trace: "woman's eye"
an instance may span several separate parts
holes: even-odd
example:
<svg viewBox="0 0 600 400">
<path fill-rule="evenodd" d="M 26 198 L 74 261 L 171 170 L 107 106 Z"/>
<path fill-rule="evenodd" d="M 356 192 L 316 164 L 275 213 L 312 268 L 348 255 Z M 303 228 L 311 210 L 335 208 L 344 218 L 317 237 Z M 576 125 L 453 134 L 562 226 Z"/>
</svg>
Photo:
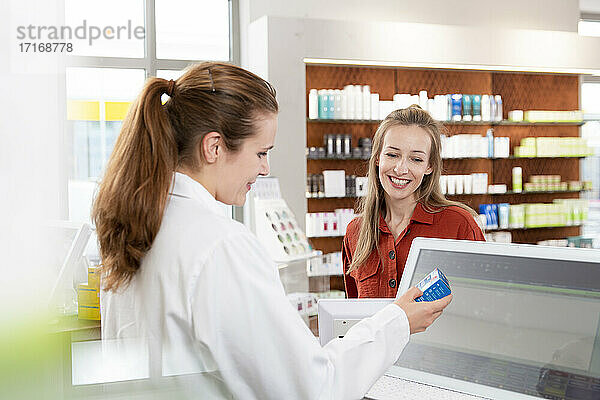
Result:
<svg viewBox="0 0 600 400">
<path fill-rule="evenodd" d="M 263 158 L 267 156 L 267 152 L 260 152 L 259 154 L 258 152 L 258 157 L 261 158 Z"/>
<path fill-rule="evenodd" d="M 419 158 L 412 159 L 416 162 L 423 162 L 423 160 Z"/>
<path fill-rule="evenodd" d="M 391 158 L 395 158 L 398 156 L 395 154 L 391 153 L 387 153 L 386 156 Z"/>
</svg>

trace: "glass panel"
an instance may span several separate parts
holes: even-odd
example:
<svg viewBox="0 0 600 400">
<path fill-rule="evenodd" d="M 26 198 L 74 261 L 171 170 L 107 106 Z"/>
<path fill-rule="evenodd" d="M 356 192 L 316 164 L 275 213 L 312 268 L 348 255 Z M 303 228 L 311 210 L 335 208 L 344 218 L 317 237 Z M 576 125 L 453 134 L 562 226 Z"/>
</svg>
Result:
<svg viewBox="0 0 600 400">
<path fill-rule="evenodd" d="M 159 59 L 212 60 L 221 61 L 229 61 L 230 38 L 229 33 L 229 1 L 222 0 L 156 0 L 156 54 Z"/>
<path fill-rule="evenodd" d="M 594 155 L 586 158 L 581 161 L 582 180 L 592 182 L 592 189 L 581 196 L 589 199 L 589 209 L 588 218 L 583 227 L 583 236 L 593 239 L 593 247 L 600 247 L 600 83 L 583 83 L 581 89 L 581 104 L 586 116 L 596 119 L 585 123 L 581 129 L 582 137 L 587 140 L 588 146 L 592 147 Z"/>
<path fill-rule="evenodd" d="M 556 396 L 577 399 L 600 398 L 600 270 L 596 263 L 498 255 L 440 251 L 436 250 L 421 250 L 411 284 L 412 287 L 437 266 L 441 266 L 450 283 L 454 297 L 451 305 L 425 335 L 414 336 L 396 365 L 540 397 Z M 559 395 L 554 389 L 563 390 Z"/>
<path fill-rule="evenodd" d="M 145 71 L 141 69 L 81 68 L 67 68 L 66 74 L 67 112 L 67 145 L 71 148 L 66 151 L 72 155 L 69 176 L 69 219 L 89 223 L 89 212 L 94 191 L 93 182 L 100 178 L 113 148 L 124 118 L 130 104 L 142 89 L 145 78 Z"/>
<path fill-rule="evenodd" d="M 175 80 L 179 78 L 184 72 L 184 70 L 157 70 L 157 77 L 169 80 L 171 79 Z"/>
<path fill-rule="evenodd" d="M 73 43 L 73 55 L 121 57 L 140 58 L 144 57 L 144 40 L 145 36 L 144 19 L 144 0 L 127 1 L 115 0 L 105 0 L 101 2 L 94 0 L 65 0 L 65 25 L 64 40 Z M 72 38 L 68 40 L 69 33 Z"/>
</svg>

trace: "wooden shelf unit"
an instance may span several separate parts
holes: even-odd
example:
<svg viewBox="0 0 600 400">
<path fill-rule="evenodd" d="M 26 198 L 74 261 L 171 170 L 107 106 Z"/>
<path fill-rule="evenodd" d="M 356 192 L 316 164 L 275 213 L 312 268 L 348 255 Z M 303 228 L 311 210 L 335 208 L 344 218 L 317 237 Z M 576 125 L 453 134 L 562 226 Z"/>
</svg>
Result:
<svg viewBox="0 0 600 400">
<path fill-rule="evenodd" d="M 463 133 L 485 135 L 487 128 L 494 128 L 494 137 L 510 137 L 511 155 L 524 137 L 580 137 L 580 122 L 535 123 L 507 121 L 508 111 L 516 109 L 529 110 L 579 110 L 579 75 L 564 74 L 518 73 L 487 71 L 417 69 L 374 67 L 306 65 L 306 102 L 310 89 L 340 89 L 349 84 L 368 84 L 372 93 L 379 93 L 381 100 L 391 100 L 395 93 L 417 93 L 421 90 L 427 90 L 429 98 L 437 94 L 459 93 L 470 94 L 501 94 L 503 101 L 503 122 L 476 122 L 444 123 L 446 134 L 450 136 Z M 512 157 L 503 159 L 491 158 L 476 158 L 444 159 L 444 174 L 488 173 L 489 184 L 505 184 L 510 188 L 512 184 L 512 168 L 519 165 L 523 171 L 523 182 L 527 182 L 530 175 L 560 175 L 563 181 L 579 180 L 579 157 L 535 158 L 519 158 Z M 307 118 L 307 147 L 321 147 L 325 134 L 351 134 L 352 146 L 356 146 L 359 138 L 373 137 L 379 120 L 312 120 Z M 580 191 L 517 193 L 470 195 L 456 195 L 448 197 L 465 203 L 478 211 L 479 204 L 505 202 L 513 204 L 550 202 L 559 198 L 579 198 Z M 513 241 L 517 243 L 534 243 L 543 240 L 580 235 L 580 226 L 512 230 Z M 321 173 L 324 169 L 345 169 L 348 175 L 366 176 L 367 161 L 356 159 L 307 159 L 307 174 Z M 330 212 L 336 208 L 348 208 L 356 206 L 358 198 L 307 198 L 307 212 Z M 340 250 L 342 237 L 311 239 L 314 247 L 326 253 Z"/>
</svg>

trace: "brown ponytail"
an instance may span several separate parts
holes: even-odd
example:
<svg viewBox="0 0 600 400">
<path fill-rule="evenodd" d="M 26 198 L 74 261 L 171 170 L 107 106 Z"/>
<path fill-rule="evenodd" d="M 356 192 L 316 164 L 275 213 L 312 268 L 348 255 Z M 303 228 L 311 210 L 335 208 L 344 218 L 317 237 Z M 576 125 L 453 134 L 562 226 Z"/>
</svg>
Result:
<svg viewBox="0 0 600 400">
<path fill-rule="evenodd" d="M 150 248 L 159 229 L 167 202 L 174 171 L 181 166 L 198 168 L 202 161 L 198 159 L 198 146 L 205 134 L 214 131 L 220 133 L 227 148 L 232 151 L 238 151 L 243 140 L 255 134 L 254 122 L 264 113 L 277 113 L 278 107 L 274 90 L 269 83 L 242 68 L 222 63 L 203 63 L 190 67 L 175 83 L 158 78 L 149 78 L 137 99 L 131 107 L 122 127 L 109 161 L 92 210 L 92 217 L 96 226 L 103 266 L 104 286 L 105 290 L 116 290 L 123 284 L 128 284 L 139 268 L 142 258 Z M 171 98 L 163 105 L 160 97 L 168 92 Z"/>
</svg>

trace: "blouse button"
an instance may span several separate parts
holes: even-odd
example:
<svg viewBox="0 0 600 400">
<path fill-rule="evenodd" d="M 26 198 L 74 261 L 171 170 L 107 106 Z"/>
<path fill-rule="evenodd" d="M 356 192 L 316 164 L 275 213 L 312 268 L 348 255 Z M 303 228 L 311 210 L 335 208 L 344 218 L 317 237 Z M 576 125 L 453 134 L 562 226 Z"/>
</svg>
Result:
<svg viewBox="0 0 600 400">
<path fill-rule="evenodd" d="M 389 258 L 392 260 L 396 259 L 395 258 L 395 252 L 392 250 L 390 250 L 389 253 Z"/>
<path fill-rule="evenodd" d="M 391 288 L 395 288 L 396 286 L 396 280 L 394 279 L 390 279 L 389 281 L 389 285 Z"/>
</svg>

